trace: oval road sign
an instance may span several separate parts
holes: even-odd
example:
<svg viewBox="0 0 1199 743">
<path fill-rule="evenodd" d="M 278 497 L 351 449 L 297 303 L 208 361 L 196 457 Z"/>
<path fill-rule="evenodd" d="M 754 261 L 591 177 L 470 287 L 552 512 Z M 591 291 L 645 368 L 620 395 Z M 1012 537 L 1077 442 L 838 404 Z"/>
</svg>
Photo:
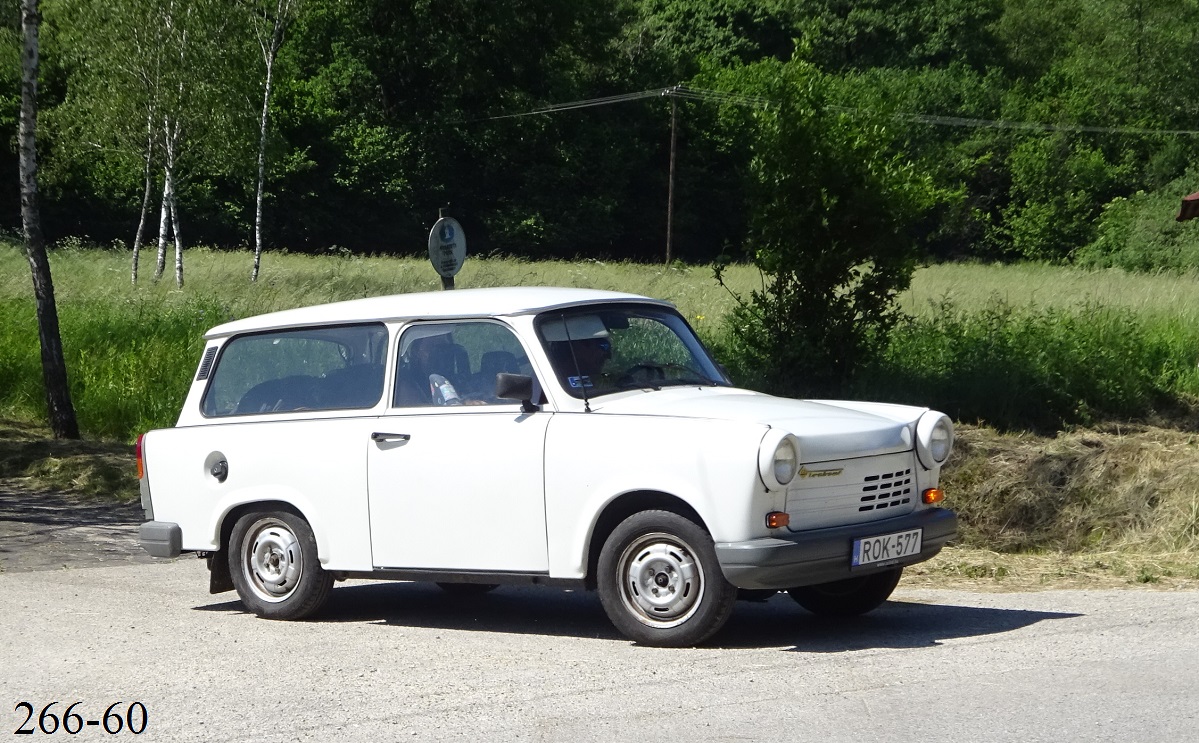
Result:
<svg viewBox="0 0 1199 743">
<path fill-rule="evenodd" d="M 466 240 L 461 226 L 454 218 L 441 218 L 434 225 L 429 234 L 429 258 L 437 273 L 444 278 L 451 278 L 459 272 L 466 257 Z"/>
</svg>

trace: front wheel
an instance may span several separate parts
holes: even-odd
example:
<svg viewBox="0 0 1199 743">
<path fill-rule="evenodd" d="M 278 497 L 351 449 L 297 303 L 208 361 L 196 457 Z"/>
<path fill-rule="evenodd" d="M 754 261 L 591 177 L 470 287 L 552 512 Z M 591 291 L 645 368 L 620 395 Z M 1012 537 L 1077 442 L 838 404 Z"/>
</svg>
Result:
<svg viewBox="0 0 1199 743">
<path fill-rule="evenodd" d="M 860 615 L 875 609 L 887 600 L 899 582 L 903 569 L 900 567 L 878 573 L 821 584 L 792 588 L 787 591 L 799 605 L 816 615 L 830 617 L 847 617 Z"/>
<path fill-rule="evenodd" d="M 327 600 L 333 586 L 333 576 L 325 571 L 319 563 L 315 538 L 310 527 L 302 517 L 286 511 L 245 514 L 236 523 L 230 536 L 230 572 L 232 581 L 243 604 L 257 616 L 274 619 L 300 619 L 317 611 Z"/>
<path fill-rule="evenodd" d="M 675 513 L 663 511 L 646 511 L 632 515 L 617 526 L 606 541 L 599 556 L 597 581 L 599 597 L 607 615 L 621 633 L 640 644 L 664 647 L 695 645 L 705 640 L 721 628 L 731 615 L 738 591 L 724 577 L 719 566 L 711 536 L 696 523 Z"/>
</svg>

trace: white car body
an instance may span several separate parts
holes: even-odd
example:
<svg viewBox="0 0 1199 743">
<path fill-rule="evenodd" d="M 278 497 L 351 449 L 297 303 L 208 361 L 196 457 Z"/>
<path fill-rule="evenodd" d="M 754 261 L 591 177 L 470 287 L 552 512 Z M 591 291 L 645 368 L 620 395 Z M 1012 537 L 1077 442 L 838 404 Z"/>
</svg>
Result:
<svg viewBox="0 0 1199 743">
<path fill-rule="evenodd" d="M 635 337 L 625 316 L 666 317 L 677 334 L 690 332 L 668 303 L 628 294 L 575 289 L 501 288 L 378 297 L 278 312 L 224 324 L 208 332 L 204 356 L 175 427 L 148 432 L 139 443 L 144 509 L 143 546 L 157 557 L 195 551 L 210 558 L 213 591 L 234 587 L 223 573 L 271 552 L 268 546 L 230 545 L 236 521 L 256 512 L 291 512 L 310 526 L 320 570 L 337 577 L 374 577 L 496 584 L 523 581 L 594 587 L 603 544 L 623 520 L 645 511 L 676 513 L 707 533 L 727 585 L 747 589 L 784 589 L 848 579 L 930 558 L 956 533 L 956 516 L 939 506 L 938 477 L 953 435 L 946 417 L 923 408 L 873 403 L 789 400 L 731 387 L 692 339 L 683 338 L 694 359 L 687 364 L 637 364 L 625 374 L 583 374 L 575 356 L 571 375 L 549 353 L 584 348 L 572 334 L 589 333 L 611 354 L 614 340 Z M 280 342 L 324 351 L 325 341 L 345 328 L 364 344 L 340 351 L 348 366 L 359 353 L 372 381 L 341 390 L 356 406 L 338 407 L 328 392 L 312 393 L 322 407 L 263 403 L 221 401 L 214 378 L 236 380 L 235 365 L 252 375 Z M 489 404 L 403 406 L 401 377 L 420 347 L 443 351 L 455 342 L 419 345 L 440 333 L 444 338 L 493 337 L 506 344 L 501 360 L 517 359 L 538 390 L 525 400 L 495 399 L 487 390 L 492 379 L 474 348 L 455 363 L 484 390 Z M 864 565 L 850 565 L 857 539 L 916 530 L 916 551 Z M 786 486 L 770 480 L 782 440 L 798 446 L 798 467 Z M 340 369 L 305 377 L 304 385 L 327 384 Z M 937 427 L 939 462 L 926 454 L 933 425 Z M 691 569 L 689 557 L 657 574 Z M 695 611 L 691 597 L 669 611 Z M 708 564 L 707 585 L 724 590 Z M 697 641 L 694 633 L 656 644 Z M 688 384 L 691 370 L 710 380 Z M 382 393 L 372 405 L 369 401 L 381 379 Z"/>
</svg>

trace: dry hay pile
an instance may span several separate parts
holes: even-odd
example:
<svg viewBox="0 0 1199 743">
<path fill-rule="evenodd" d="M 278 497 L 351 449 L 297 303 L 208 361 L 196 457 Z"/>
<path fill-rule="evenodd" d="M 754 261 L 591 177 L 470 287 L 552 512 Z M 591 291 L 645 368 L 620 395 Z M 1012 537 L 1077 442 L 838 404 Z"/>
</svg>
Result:
<svg viewBox="0 0 1199 743">
<path fill-rule="evenodd" d="M 1199 434 L 1144 425 L 1110 427 L 1062 432 L 1052 438 L 1027 434 L 1001 434 L 986 428 L 959 425 L 955 451 L 942 477 L 948 504 L 961 515 L 961 535 L 956 544 L 930 563 L 908 570 L 917 583 L 923 578 L 1021 589 L 1038 586 L 1140 584 L 1162 587 L 1193 586 L 1199 579 Z"/>
</svg>

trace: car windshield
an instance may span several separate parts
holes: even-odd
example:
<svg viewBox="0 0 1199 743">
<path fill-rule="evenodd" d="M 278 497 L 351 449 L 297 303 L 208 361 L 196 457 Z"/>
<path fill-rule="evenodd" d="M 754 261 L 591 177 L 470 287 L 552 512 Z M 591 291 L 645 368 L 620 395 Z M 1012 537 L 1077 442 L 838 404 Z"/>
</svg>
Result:
<svg viewBox="0 0 1199 743">
<path fill-rule="evenodd" d="M 669 386 L 729 386 L 729 382 L 683 318 L 669 308 L 641 305 L 604 305 L 543 313 L 536 321 L 537 331 L 563 388 L 573 396 L 590 398 L 630 389 L 657 389 Z"/>
</svg>

